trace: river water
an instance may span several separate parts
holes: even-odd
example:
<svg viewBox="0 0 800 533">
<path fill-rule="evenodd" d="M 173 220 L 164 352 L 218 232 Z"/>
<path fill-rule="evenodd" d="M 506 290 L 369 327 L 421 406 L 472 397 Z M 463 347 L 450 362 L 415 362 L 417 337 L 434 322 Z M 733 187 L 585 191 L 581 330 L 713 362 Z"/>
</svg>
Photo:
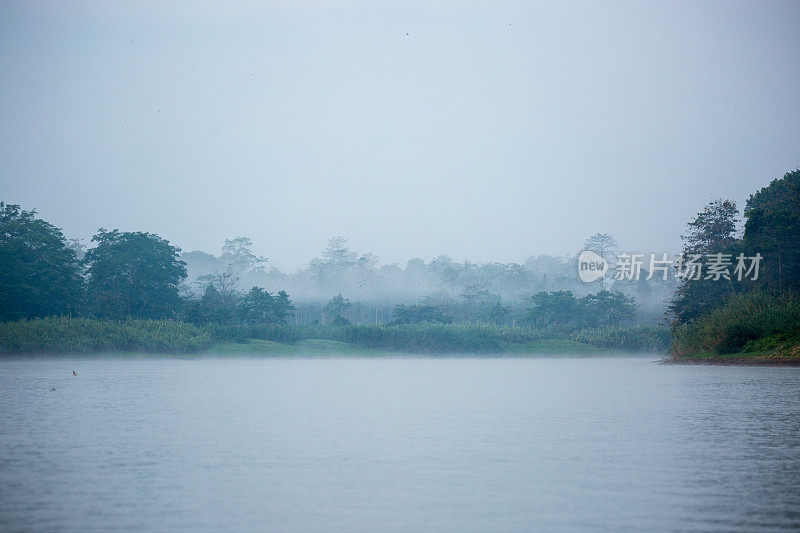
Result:
<svg viewBox="0 0 800 533">
<path fill-rule="evenodd" d="M 719 530 L 800 529 L 800 369 L 656 365 L 653 358 L 423 358 L 419 357 L 237 358 L 128 357 L 0 360 L 0 528 L 4 530 L 199 530 L 344 531 Z"/>
</svg>

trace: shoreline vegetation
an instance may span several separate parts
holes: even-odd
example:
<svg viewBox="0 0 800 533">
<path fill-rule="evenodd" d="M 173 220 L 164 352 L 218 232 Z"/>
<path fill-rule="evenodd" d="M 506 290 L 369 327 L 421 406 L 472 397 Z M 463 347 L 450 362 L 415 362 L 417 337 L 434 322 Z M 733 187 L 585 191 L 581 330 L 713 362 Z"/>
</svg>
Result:
<svg viewBox="0 0 800 533">
<path fill-rule="evenodd" d="M 679 285 L 668 311 L 673 315 L 672 331 L 671 360 L 678 363 L 800 365 L 800 169 L 787 173 L 751 195 L 747 200 L 744 211 L 744 232 L 740 231 L 739 211 L 733 201 L 722 199 L 712 201 L 688 225 L 688 231 L 684 238 L 683 256 L 687 274 Z M 760 268 L 749 277 L 735 267 L 729 274 L 719 274 L 719 265 L 736 263 L 746 256 L 758 257 Z"/>
<path fill-rule="evenodd" d="M 241 325 L 211 325 L 199 326 L 172 320 L 102 320 L 85 318 L 52 317 L 39 319 L 0 323 L 0 355 L 49 355 L 123 352 L 165 354 L 276 355 L 367 354 L 386 353 L 403 354 L 443 354 L 552 355 L 618 353 L 665 353 L 669 345 L 670 335 L 668 328 L 641 326 L 562 332 L 480 324 L 332 325 L 314 325 L 304 326 L 269 324 L 251 326 Z"/>
<path fill-rule="evenodd" d="M 729 298 L 724 305 L 693 321 L 674 330 L 671 351 L 672 359 L 677 362 L 720 364 L 789 364 L 800 365 L 800 300 L 789 295 L 777 295 L 760 292 L 739 293 Z"/>
<path fill-rule="evenodd" d="M 744 210 L 744 232 L 736 203 L 728 199 L 711 200 L 689 223 L 681 255 L 659 267 L 655 262 L 633 264 L 634 255 L 617 253 L 619 245 L 613 235 L 599 233 L 589 236 L 583 248 L 594 252 L 615 275 L 584 284 L 575 273 L 583 267 L 579 256 L 532 256 L 523 264 L 456 262 L 444 255 L 428 261 L 411 258 L 403 269 L 397 264 L 379 266 L 375 254 L 352 251 L 343 237 L 332 237 L 323 253 L 293 275 L 282 273 L 253 252 L 251 239 L 242 236 L 226 240 L 219 257 L 199 251 L 185 253 L 155 233 L 99 229 L 89 248 L 64 236 L 61 229 L 14 204 L 0 204 L 0 355 L 122 353 L 297 355 L 389 353 L 394 354 L 513 354 L 669 353 L 670 362 L 725 364 L 800 364 L 800 169 L 785 174 L 749 197 Z M 655 326 L 664 317 L 670 326 Z"/>
</svg>

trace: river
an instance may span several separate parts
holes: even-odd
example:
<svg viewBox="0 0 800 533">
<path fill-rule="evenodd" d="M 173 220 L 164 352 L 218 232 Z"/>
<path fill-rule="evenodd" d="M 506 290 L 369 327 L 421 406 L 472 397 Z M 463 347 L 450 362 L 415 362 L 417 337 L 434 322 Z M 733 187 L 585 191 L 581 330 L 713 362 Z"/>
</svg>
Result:
<svg viewBox="0 0 800 533">
<path fill-rule="evenodd" d="M 0 359 L 0 530 L 194 530 L 347 531 L 716 530 L 797 529 L 800 525 L 800 368 L 661 365 L 652 357 L 581 358 L 377 357 L 255 358 L 145 356 Z"/>
</svg>

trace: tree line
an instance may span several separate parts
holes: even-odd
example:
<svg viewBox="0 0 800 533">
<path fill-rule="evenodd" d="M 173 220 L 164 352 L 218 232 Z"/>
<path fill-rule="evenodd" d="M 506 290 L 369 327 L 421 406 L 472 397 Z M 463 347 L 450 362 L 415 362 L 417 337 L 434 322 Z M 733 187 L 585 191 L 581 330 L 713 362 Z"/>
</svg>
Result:
<svg viewBox="0 0 800 533">
<path fill-rule="evenodd" d="M 247 293 L 219 291 L 216 283 L 210 281 L 202 297 L 195 300 L 181 294 L 180 288 L 187 275 L 186 263 L 180 259 L 180 250 L 158 235 L 150 233 L 100 229 L 92 238 L 94 246 L 86 250 L 67 240 L 60 229 L 17 205 L 0 203 L 0 321 L 53 316 L 82 316 L 103 319 L 141 318 L 154 319 L 184 319 L 192 322 L 285 323 L 294 309 L 287 293 L 283 291 L 273 294 L 255 286 Z"/>
<path fill-rule="evenodd" d="M 104 319 L 143 318 L 152 319 L 179 319 L 198 324 L 283 324 L 295 321 L 298 308 L 284 289 L 270 291 L 256 284 L 243 291 L 241 279 L 256 280 L 266 260 L 252 253 L 252 242 L 244 236 L 226 241 L 221 258 L 226 267 L 198 275 L 190 286 L 187 282 L 188 267 L 180 249 L 154 233 L 102 229 L 93 236 L 90 249 L 67 239 L 59 228 L 17 205 L 0 203 L 0 321 L 51 316 L 80 316 Z M 436 290 L 408 303 L 392 303 L 382 323 L 402 324 L 476 322 L 504 325 L 527 325 L 555 329 L 619 325 L 632 322 L 636 311 L 633 297 L 605 290 L 577 297 L 570 291 L 539 291 L 520 298 L 516 307 L 505 303 L 502 296 L 485 288 L 486 283 L 472 283 L 455 290 L 455 285 L 473 272 L 492 270 L 514 277 L 515 267 L 455 263 L 439 257 L 427 265 L 423 261 L 409 262 L 421 272 L 438 275 L 453 290 Z M 312 260 L 310 268 L 329 283 L 335 283 L 336 274 L 346 281 L 355 263 L 369 275 L 374 256 L 353 254 L 340 237 L 332 239 L 321 260 Z M 364 311 L 364 302 L 352 301 L 340 292 L 322 302 L 301 303 L 310 323 L 348 325 Z"/>
</svg>

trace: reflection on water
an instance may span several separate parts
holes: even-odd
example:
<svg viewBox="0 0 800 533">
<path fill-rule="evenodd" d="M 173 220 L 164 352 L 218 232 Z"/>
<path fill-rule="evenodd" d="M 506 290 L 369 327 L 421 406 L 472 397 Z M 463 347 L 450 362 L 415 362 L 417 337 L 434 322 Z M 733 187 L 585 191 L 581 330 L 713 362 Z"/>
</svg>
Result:
<svg viewBox="0 0 800 533">
<path fill-rule="evenodd" d="M 409 358 L 210 358 L 186 359 L 153 357 L 137 359 L 0 360 L 0 529 L 143 529 L 406 530 L 656 529 L 660 530 L 800 528 L 800 368 L 661 366 L 646 358 L 573 359 Z"/>
</svg>

